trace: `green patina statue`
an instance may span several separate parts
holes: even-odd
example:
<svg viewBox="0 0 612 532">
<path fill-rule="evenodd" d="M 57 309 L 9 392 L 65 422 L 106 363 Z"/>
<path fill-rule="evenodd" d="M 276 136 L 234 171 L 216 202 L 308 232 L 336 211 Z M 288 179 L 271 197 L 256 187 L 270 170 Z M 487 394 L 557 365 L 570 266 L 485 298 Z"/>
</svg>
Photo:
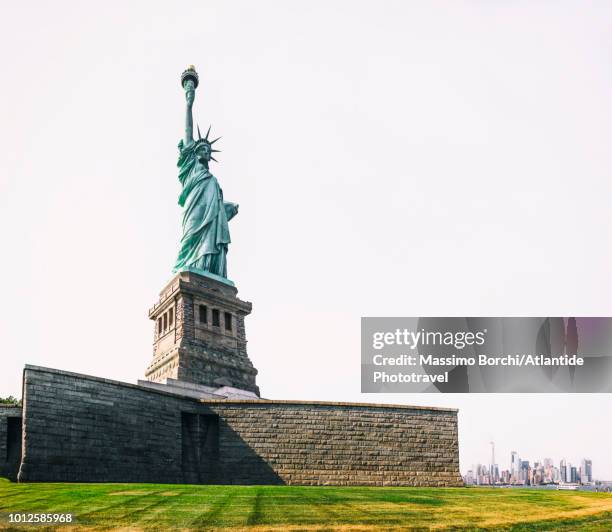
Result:
<svg viewBox="0 0 612 532">
<path fill-rule="evenodd" d="M 192 108 L 199 79 L 194 67 L 190 65 L 180 78 L 186 97 L 186 110 L 185 137 L 178 144 L 180 153 L 177 165 L 179 169 L 179 180 L 182 186 L 182 191 L 179 198 L 179 204 L 183 209 L 182 228 L 183 232 L 178 256 L 173 272 L 192 270 L 203 272 L 227 279 L 227 255 L 230 236 L 228 222 L 238 213 L 238 204 L 223 201 L 223 192 L 216 179 L 209 170 L 209 163 L 211 159 L 216 162 L 212 154 L 218 151 L 211 147 L 219 139 L 209 140 L 210 126 L 205 137 L 201 136 L 198 126 L 198 140 L 193 139 L 193 123 Z"/>
</svg>

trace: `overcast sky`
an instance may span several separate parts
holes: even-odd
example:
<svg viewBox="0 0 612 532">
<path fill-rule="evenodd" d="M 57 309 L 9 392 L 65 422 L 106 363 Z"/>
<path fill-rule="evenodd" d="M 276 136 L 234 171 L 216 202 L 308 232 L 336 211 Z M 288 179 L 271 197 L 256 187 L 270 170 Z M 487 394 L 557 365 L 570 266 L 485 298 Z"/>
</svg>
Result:
<svg viewBox="0 0 612 532">
<path fill-rule="evenodd" d="M 612 5 L 604 2 L 297 2 L 5 2 L 0 21 L 0 144 L 0 227 L 2 238 L 0 332 L 2 351 L 0 395 L 20 395 L 22 365 L 29 363 L 133 382 L 141 378 L 152 354 L 153 326 L 146 313 L 170 275 L 181 233 L 175 149 L 183 130 L 184 97 L 178 79 L 186 64 L 194 63 L 202 76 L 194 109 L 195 121 L 221 136 L 219 164 L 211 165 L 229 200 L 240 204 L 240 214 L 231 221 L 229 272 L 243 298 L 254 303 L 247 324 L 249 354 L 259 371 L 258 382 L 266 398 L 388 402 L 459 407 L 461 469 L 490 459 L 489 441 L 495 441 L 500 467 L 508 468 L 511 449 L 527 460 L 592 458 L 595 477 L 612 479 L 610 395 L 361 395 L 359 331 L 361 316 L 494 315 L 574 316 L 611 315 L 612 71 L 610 65 Z"/>
</svg>

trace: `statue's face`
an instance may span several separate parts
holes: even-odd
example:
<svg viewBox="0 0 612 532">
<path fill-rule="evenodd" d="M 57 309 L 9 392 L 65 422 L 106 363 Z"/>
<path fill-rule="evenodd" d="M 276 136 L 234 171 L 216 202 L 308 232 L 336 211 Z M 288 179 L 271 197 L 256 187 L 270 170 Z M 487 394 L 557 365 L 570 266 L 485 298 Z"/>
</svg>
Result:
<svg viewBox="0 0 612 532">
<path fill-rule="evenodd" d="M 211 149 L 209 145 L 205 143 L 203 143 L 198 146 L 196 153 L 197 156 L 200 161 L 210 161 L 211 153 Z"/>
</svg>

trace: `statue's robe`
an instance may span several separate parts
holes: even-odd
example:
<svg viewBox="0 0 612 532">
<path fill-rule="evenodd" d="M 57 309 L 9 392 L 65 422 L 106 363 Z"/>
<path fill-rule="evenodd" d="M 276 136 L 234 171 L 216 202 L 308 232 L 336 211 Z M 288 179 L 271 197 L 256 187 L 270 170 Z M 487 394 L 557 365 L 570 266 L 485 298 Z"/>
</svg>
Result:
<svg viewBox="0 0 612 532">
<path fill-rule="evenodd" d="M 193 142 L 185 147 L 182 140 L 179 144 L 180 153 L 177 165 L 179 169 L 179 178 L 182 188 L 178 203 L 183 209 L 182 227 L 183 231 L 178 257 L 173 272 L 182 271 L 190 267 L 200 269 L 227 278 L 227 263 L 226 258 L 230 236 L 228 222 L 237 212 L 237 205 L 223 201 L 223 193 L 216 178 L 201 164 L 197 161 Z"/>
</svg>

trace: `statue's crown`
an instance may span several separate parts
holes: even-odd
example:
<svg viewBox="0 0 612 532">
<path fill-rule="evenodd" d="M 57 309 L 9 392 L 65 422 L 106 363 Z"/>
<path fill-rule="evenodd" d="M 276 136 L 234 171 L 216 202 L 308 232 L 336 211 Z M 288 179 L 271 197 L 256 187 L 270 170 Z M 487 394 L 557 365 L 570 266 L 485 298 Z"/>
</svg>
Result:
<svg viewBox="0 0 612 532">
<path fill-rule="evenodd" d="M 195 142 L 194 146 L 194 150 L 197 150 L 198 146 L 202 144 L 207 144 L 211 149 L 211 153 L 222 151 L 220 150 L 212 149 L 212 145 L 222 137 L 219 137 L 211 141 L 208 140 L 211 129 L 211 125 L 209 128 L 204 138 L 202 138 L 200 131 L 199 124 L 197 127 L 198 134 L 198 138 Z M 211 156 L 211 159 L 216 162 L 218 161 L 215 158 Z"/>
</svg>

